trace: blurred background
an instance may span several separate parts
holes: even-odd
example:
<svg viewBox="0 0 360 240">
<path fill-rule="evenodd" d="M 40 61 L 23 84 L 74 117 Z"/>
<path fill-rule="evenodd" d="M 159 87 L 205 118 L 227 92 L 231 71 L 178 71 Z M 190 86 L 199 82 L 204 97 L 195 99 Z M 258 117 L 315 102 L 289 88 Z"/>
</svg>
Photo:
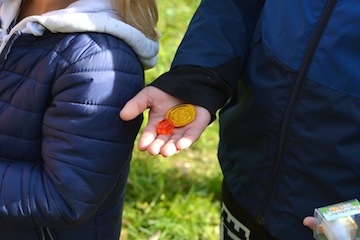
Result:
<svg viewBox="0 0 360 240">
<path fill-rule="evenodd" d="M 221 172 L 217 160 L 218 128 L 218 122 L 214 121 L 207 129 L 196 143 L 190 148 L 170 158 L 164 158 L 160 156 L 153 156 L 135 149 L 129 178 L 123 216 L 123 227 L 120 240 L 207 240 L 219 240 L 219 232 Z M 146 83 L 150 83 L 158 76 L 168 70 L 176 50 L 184 34 L 194 12 L 201 0 L 185 0 L 179 1 L 157 0 L 159 11 L 159 20 L 158 29 L 161 35 L 158 65 L 153 69 L 146 71 Z M 147 121 L 147 113 L 144 114 L 145 119 L 142 129 Z"/>
</svg>

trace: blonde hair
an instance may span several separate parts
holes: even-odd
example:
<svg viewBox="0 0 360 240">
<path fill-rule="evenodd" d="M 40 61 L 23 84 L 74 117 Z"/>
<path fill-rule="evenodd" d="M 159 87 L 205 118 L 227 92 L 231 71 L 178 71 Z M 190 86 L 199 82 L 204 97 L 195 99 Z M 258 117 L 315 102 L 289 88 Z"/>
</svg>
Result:
<svg viewBox="0 0 360 240">
<path fill-rule="evenodd" d="M 158 11 L 157 7 L 156 0 L 112 0 L 116 11 L 124 22 L 132 26 L 140 31 L 146 36 L 154 40 L 158 39 L 159 35 L 156 29 L 157 24 L 158 20 Z"/>
</svg>

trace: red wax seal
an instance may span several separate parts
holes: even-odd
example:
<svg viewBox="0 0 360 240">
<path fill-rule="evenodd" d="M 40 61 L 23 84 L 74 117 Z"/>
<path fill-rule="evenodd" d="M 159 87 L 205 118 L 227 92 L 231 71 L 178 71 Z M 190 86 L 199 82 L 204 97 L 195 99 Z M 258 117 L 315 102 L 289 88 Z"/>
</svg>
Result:
<svg viewBox="0 0 360 240">
<path fill-rule="evenodd" d="M 174 128 L 174 122 L 166 118 L 165 119 L 157 123 L 156 128 L 156 130 L 157 134 L 161 134 L 166 135 L 171 134 Z"/>
</svg>

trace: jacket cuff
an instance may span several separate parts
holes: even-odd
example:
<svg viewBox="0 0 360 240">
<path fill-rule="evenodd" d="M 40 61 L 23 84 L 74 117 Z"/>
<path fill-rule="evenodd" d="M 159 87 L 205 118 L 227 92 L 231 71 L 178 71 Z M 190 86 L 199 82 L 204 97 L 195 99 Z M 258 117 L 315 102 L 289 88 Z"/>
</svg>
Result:
<svg viewBox="0 0 360 240">
<path fill-rule="evenodd" d="M 216 72 L 209 68 L 194 66 L 179 66 L 172 69 L 168 72 L 162 75 L 149 85 L 158 88 L 186 102 L 204 107 L 211 113 L 212 117 L 211 122 L 215 120 L 217 110 L 225 104 L 232 92 Z"/>
</svg>

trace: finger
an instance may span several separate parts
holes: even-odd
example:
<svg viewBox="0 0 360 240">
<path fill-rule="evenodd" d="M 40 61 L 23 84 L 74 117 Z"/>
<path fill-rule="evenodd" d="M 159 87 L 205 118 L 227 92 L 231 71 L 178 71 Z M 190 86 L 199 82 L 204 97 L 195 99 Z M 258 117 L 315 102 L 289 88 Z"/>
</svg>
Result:
<svg viewBox="0 0 360 240">
<path fill-rule="evenodd" d="M 127 121 L 131 120 L 135 118 L 148 108 L 147 103 L 148 102 L 147 95 L 145 91 L 146 90 L 143 90 L 141 91 L 131 99 L 128 101 L 120 112 L 120 118 L 125 121 Z"/>
<path fill-rule="evenodd" d="M 145 132 L 141 138 L 139 139 L 140 145 L 137 147 L 139 147 L 143 150 L 147 150 L 151 155 L 155 155 L 160 154 L 165 157 L 167 157 L 171 156 L 175 154 L 179 151 L 176 146 L 176 144 L 180 138 L 181 139 L 184 135 L 184 128 L 175 128 L 172 133 L 173 134 L 165 135 L 161 135 L 163 134 L 157 135 L 157 134 L 150 131 Z"/>
<path fill-rule="evenodd" d="M 157 137 L 158 135 L 156 131 L 156 126 L 159 121 L 163 120 L 163 118 L 162 118 L 164 114 L 160 115 L 158 114 L 154 114 L 152 108 L 149 113 L 148 121 L 142 132 L 142 133 L 138 141 L 138 149 L 142 151 L 144 151 L 148 150 L 148 148 Z"/>
<path fill-rule="evenodd" d="M 156 139 L 148 146 L 147 151 L 152 155 L 157 155 L 161 153 L 161 150 L 165 144 L 166 143 L 168 142 L 171 136 L 172 135 L 157 135 Z"/>
<path fill-rule="evenodd" d="M 198 136 L 194 136 L 194 134 L 188 135 L 190 134 L 185 134 L 183 137 L 176 142 L 176 149 L 179 150 L 183 150 L 190 147 L 193 143 L 197 141 L 200 135 Z"/>
<path fill-rule="evenodd" d="M 141 149 L 146 150 L 153 155 L 160 154 L 165 157 L 169 157 L 177 153 L 181 150 L 183 150 L 189 147 L 199 138 L 205 127 L 201 129 L 193 126 L 197 125 L 189 125 L 189 127 L 175 128 L 171 135 L 156 135 L 156 133 L 149 132 L 143 133 L 143 137 L 138 141 L 141 142 Z"/>
<path fill-rule="evenodd" d="M 177 149 L 176 145 L 174 140 L 169 140 L 160 150 L 160 154 L 164 157 L 170 157 L 178 153 L 179 151 L 179 149 Z"/>
<path fill-rule="evenodd" d="M 303 221 L 303 225 L 308 227 L 313 230 L 315 229 L 317 221 L 316 218 L 312 217 L 305 217 Z"/>
<path fill-rule="evenodd" d="M 173 133 L 169 139 L 163 145 L 160 150 L 160 154 L 164 157 L 169 157 L 179 152 L 179 150 L 176 145 L 177 142 L 182 138 L 184 129 L 174 129 Z M 190 143 L 189 147 L 191 145 Z"/>
<path fill-rule="evenodd" d="M 169 157 L 179 152 L 180 151 L 190 147 L 191 145 L 197 141 L 204 130 L 205 130 L 206 126 L 200 127 L 195 124 L 197 123 L 194 123 L 190 125 L 182 128 L 176 129 L 175 128 L 173 134 L 171 137 L 167 142 L 163 144 L 162 148 L 160 150 L 160 154 L 165 157 Z"/>
<path fill-rule="evenodd" d="M 151 132 L 148 132 L 144 131 L 141 135 L 138 141 L 138 142 L 137 146 L 140 151 L 146 151 L 153 141 L 156 139 L 157 136 L 158 135 Z"/>
<path fill-rule="evenodd" d="M 152 121 L 149 120 L 147 124 L 144 128 L 140 137 L 138 141 L 138 149 L 142 151 L 146 151 L 150 145 L 154 142 L 157 137 L 156 128 L 152 122 Z"/>
<path fill-rule="evenodd" d="M 181 138 L 177 139 L 176 144 L 176 148 L 179 150 L 183 150 L 190 147 L 191 145 L 197 141 L 205 129 L 207 125 L 203 126 L 199 125 L 195 125 L 197 124 L 195 123 L 184 129 L 183 136 L 182 134 Z"/>
<path fill-rule="evenodd" d="M 182 150 L 187 148 L 191 146 L 194 142 L 196 142 L 207 127 L 211 119 L 211 115 L 210 114 L 206 109 L 197 107 L 198 117 L 195 119 L 196 120 L 184 128 L 184 132 L 182 137 L 177 140 L 176 145 L 176 146 L 178 150 Z"/>
</svg>

